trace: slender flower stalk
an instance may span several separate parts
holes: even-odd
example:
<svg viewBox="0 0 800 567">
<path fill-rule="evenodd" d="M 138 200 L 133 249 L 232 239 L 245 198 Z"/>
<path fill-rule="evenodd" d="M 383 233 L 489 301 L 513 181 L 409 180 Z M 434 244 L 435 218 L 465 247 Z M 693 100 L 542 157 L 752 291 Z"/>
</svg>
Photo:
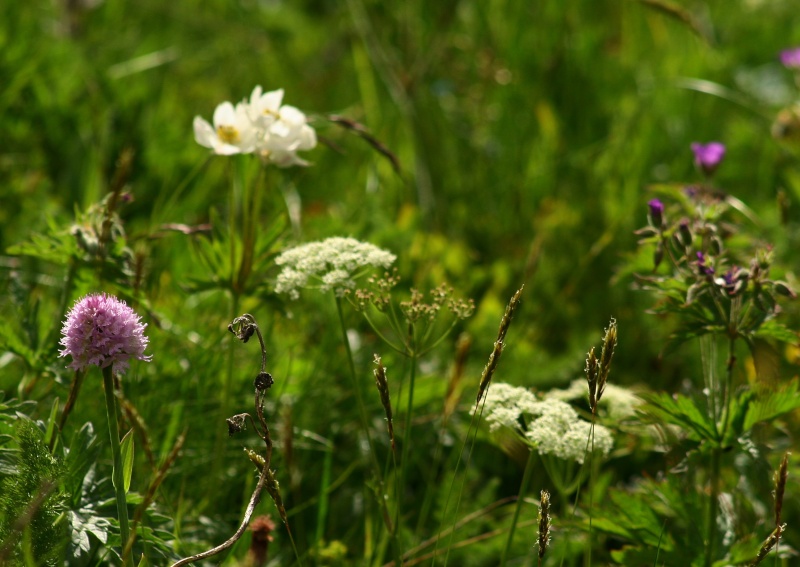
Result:
<svg viewBox="0 0 800 567">
<path fill-rule="evenodd" d="M 501 558 L 500 567 L 504 567 L 513 542 L 515 532 L 526 492 L 531 479 L 536 452 L 529 449 L 529 454 L 522 480 L 520 486 L 514 513 L 505 546 Z"/>
<path fill-rule="evenodd" d="M 483 372 L 478 387 L 478 391 L 471 421 L 462 445 L 450 485 L 443 512 L 443 518 L 447 511 L 461 462 L 461 454 L 469 441 L 476 419 L 482 412 L 485 405 L 485 395 L 491 383 L 492 378 L 497 367 L 505 345 L 505 337 L 510 327 L 513 316 L 521 301 L 521 294 L 525 286 L 521 286 L 510 299 L 500 323 L 498 331 L 498 336 Z M 452 544 L 456 521 L 466 480 L 466 475 L 462 475 L 462 481 L 456 499 L 453 524 L 448 540 L 448 546 L 445 553 L 444 565 L 447 565 Z M 477 435 L 477 428 L 475 428 L 465 466 L 469 466 Z M 437 552 L 440 537 L 442 533 L 440 527 L 433 554 Z M 484 406 L 480 406 L 483 399 Z"/>
<path fill-rule="evenodd" d="M 127 546 L 130 535 L 127 505 L 123 474 L 123 469 L 120 445 L 120 438 L 118 424 L 118 412 L 112 371 L 109 366 L 102 369 L 107 416 L 113 461 L 112 477 L 117 507 L 122 549 L 128 552 L 123 554 L 123 564 L 128 564 L 130 560 L 130 551 Z"/>
</svg>

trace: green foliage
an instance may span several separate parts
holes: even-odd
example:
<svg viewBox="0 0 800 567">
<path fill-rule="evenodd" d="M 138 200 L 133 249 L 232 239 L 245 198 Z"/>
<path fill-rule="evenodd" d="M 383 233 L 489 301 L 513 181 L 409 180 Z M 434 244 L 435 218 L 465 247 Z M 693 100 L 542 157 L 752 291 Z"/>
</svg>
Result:
<svg viewBox="0 0 800 567">
<path fill-rule="evenodd" d="M 129 513 L 139 519 L 133 558 L 151 566 L 210 548 L 234 533 L 257 479 L 241 448 L 255 446 L 252 429 L 231 441 L 223 420 L 250 407 L 258 355 L 232 347 L 225 325 L 245 311 L 260 321 L 274 381 L 264 411 L 274 437 L 273 467 L 289 520 L 271 533 L 270 562 L 296 564 L 384 565 L 402 551 L 412 563 L 437 548 L 442 563 L 449 535 L 434 543 L 437 532 L 456 525 L 448 564 L 496 567 L 512 520 L 507 498 L 517 495 L 524 465 L 514 444 L 479 430 L 469 412 L 509 294 L 525 285 L 496 378 L 546 395 L 580 377 L 587 350 L 612 315 L 619 321 L 620 342 L 609 381 L 643 398 L 635 417 L 594 416 L 616 436 L 610 460 L 585 469 L 576 501 L 554 498 L 553 544 L 543 564 L 716 565 L 750 562 L 773 527 L 773 469 L 798 436 L 798 306 L 791 301 L 800 247 L 800 172 L 796 76 L 776 61 L 777 52 L 799 42 L 795 2 L 663 1 L 611 2 L 409 1 L 396 5 L 374 0 L 279 2 L 110 2 L 8 1 L 0 25 L 0 132 L 0 388 L 20 399 L 0 402 L 0 549 L 11 540 L 14 561 L 85 565 L 119 563 L 120 543 L 111 476 L 99 371 L 88 371 L 68 420 L 62 420 L 75 377 L 59 354 L 59 330 L 73 300 L 103 290 L 123 297 L 148 324 L 152 364 L 136 364 L 119 380 Z M 344 301 L 344 326 L 367 419 L 361 418 L 332 298 L 307 293 L 296 303 L 274 293 L 276 255 L 289 245 L 346 235 L 374 243 L 398 256 L 393 321 L 369 306 L 371 324 Z M 192 117 L 209 117 L 222 100 L 238 102 L 256 86 L 285 89 L 284 101 L 306 112 L 321 141 L 304 168 L 265 168 L 256 156 L 213 156 L 192 140 Z M 420 320 L 410 328 L 400 303 L 434 304 L 411 290 L 435 290 L 442 283 L 475 302 L 474 317 Z M 554 484 L 537 461 L 507 564 L 532 561 L 534 509 L 529 498 Z M 800 548 L 795 454 L 786 489 L 782 551 Z M 710 179 L 693 168 L 690 142 L 724 141 L 728 157 Z M 371 383 L 375 352 L 386 365 L 397 448 L 388 441 L 383 404 Z M 57 482 L 36 512 L 42 523 L 20 532 L 13 527 L 49 478 Z M 666 223 L 641 229 L 652 197 L 665 200 Z M 248 532 L 219 562 L 242 562 L 255 535 Z M 714 274 L 699 271 L 697 252 L 703 253 Z M 588 418 L 585 393 L 573 406 Z M 708 339 L 720 352 L 706 365 Z M 276 512 L 264 497 L 256 514 Z M 683 219 L 690 220 L 691 239 L 680 233 Z"/>
<path fill-rule="evenodd" d="M 43 439 L 43 433 L 34 422 L 23 416 L 14 421 L 14 439 L 18 445 L 12 454 L 5 454 L 4 458 L 14 456 L 3 468 L 6 472 L 0 479 L 0 540 L 5 559 L 15 564 L 23 564 L 23 557 L 29 553 L 39 565 L 58 565 L 66 537 L 67 525 L 62 521 L 67 497 L 60 480 L 64 472 L 62 464 L 51 455 Z"/>
</svg>

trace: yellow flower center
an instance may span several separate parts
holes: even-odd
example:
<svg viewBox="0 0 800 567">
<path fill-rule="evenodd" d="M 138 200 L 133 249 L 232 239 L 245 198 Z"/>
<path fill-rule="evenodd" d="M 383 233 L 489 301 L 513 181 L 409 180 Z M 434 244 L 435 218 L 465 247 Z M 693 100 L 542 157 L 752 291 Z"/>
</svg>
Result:
<svg viewBox="0 0 800 567">
<path fill-rule="evenodd" d="M 238 144 L 241 140 L 240 132 L 233 126 L 225 125 L 218 126 L 216 131 L 219 138 L 222 142 L 229 144 Z"/>
</svg>

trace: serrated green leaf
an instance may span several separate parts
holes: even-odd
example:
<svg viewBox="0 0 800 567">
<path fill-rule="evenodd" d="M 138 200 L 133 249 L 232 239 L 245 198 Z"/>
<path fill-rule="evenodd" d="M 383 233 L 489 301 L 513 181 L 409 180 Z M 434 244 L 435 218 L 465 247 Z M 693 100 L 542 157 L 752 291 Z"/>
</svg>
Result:
<svg viewBox="0 0 800 567">
<path fill-rule="evenodd" d="M 751 429 L 757 422 L 768 421 L 790 411 L 800 408 L 800 391 L 798 391 L 798 379 L 793 379 L 787 383 L 778 390 L 770 392 L 759 392 L 757 399 L 750 404 L 743 425 L 744 431 Z"/>
<path fill-rule="evenodd" d="M 664 532 L 664 520 L 657 515 L 652 506 L 637 494 L 631 494 L 621 490 L 613 490 L 609 492 L 610 504 L 607 508 L 603 517 L 594 518 L 592 522 L 593 528 L 628 541 L 654 547 L 659 547 L 663 551 L 670 551 L 674 549 L 674 544 L 670 535 Z"/>
<path fill-rule="evenodd" d="M 771 319 L 764 322 L 753 334 L 754 337 L 763 338 L 768 338 L 791 344 L 797 344 L 800 340 L 800 336 L 799 334 L 773 319 Z"/>
<path fill-rule="evenodd" d="M 756 393 L 747 389 L 731 400 L 729 408 L 728 428 L 722 445 L 729 448 L 745 431 L 744 425 L 750 405 L 757 397 Z"/>
<path fill-rule="evenodd" d="M 125 494 L 129 493 L 131 481 L 134 457 L 134 444 L 133 429 L 130 429 L 122 439 L 120 448 L 122 461 L 122 466 L 124 490 Z"/>
<path fill-rule="evenodd" d="M 671 396 L 665 393 L 647 394 L 642 396 L 647 403 L 638 409 L 646 416 L 657 421 L 668 424 L 676 425 L 687 431 L 690 437 L 699 441 L 708 441 L 717 444 L 720 439 L 715 425 L 694 402 L 691 398 L 681 395 Z"/>
</svg>

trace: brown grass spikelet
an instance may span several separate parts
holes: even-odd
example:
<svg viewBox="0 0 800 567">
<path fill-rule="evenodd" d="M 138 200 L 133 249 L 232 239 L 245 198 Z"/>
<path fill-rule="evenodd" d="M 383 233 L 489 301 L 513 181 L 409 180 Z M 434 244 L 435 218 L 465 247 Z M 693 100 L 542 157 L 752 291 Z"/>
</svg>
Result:
<svg viewBox="0 0 800 567">
<path fill-rule="evenodd" d="M 542 490 L 540 494 L 540 502 L 538 520 L 538 564 L 541 565 L 542 561 L 550 542 L 551 517 L 550 514 L 550 495 L 548 491 Z"/>
<path fill-rule="evenodd" d="M 775 474 L 775 481 L 776 485 L 775 496 L 775 523 L 776 527 L 781 526 L 782 507 L 786 484 L 788 476 L 788 458 L 791 453 L 787 451 L 784 455 L 778 470 Z"/>
<path fill-rule="evenodd" d="M 598 367 L 598 360 L 594 352 L 596 350 L 592 347 L 587 356 L 585 371 L 588 385 L 589 395 L 589 403 L 592 414 L 596 414 L 597 402 Z"/>
<path fill-rule="evenodd" d="M 747 565 L 750 567 L 755 567 L 760 564 L 778 542 L 780 539 L 786 527 L 786 523 L 776 527 L 763 543 L 756 557 L 752 562 Z"/>
<path fill-rule="evenodd" d="M 484 395 L 499 362 L 499 359 L 505 346 L 504 340 L 515 311 L 519 305 L 524 285 L 511 297 L 500 323 L 497 340 L 495 341 L 493 350 L 485 367 L 480 380 L 479 389 L 476 400 L 476 405 L 479 404 Z"/>
<path fill-rule="evenodd" d="M 385 411 L 387 422 L 388 431 L 391 443 L 392 451 L 395 452 L 395 441 L 393 429 L 393 418 L 387 377 L 385 368 L 382 363 L 382 359 L 378 354 L 374 354 L 374 363 L 377 365 L 373 372 L 375 377 L 375 383 L 379 393 L 381 401 Z"/>
<path fill-rule="evenodd" d="M 273 500 L 277 508 L 283 523 L 288 527 L 288 521 L 285 508 L 279 490 L 279 484 L 275 476 L 275 471 L 268 469 L 267 472 L 267 478 L 264 487 L 267 492 Z"/>
<path fill-rule="evenodd" d="M 617 334 L 617 324 L 615 319 L 611 318 L 610 323 L 604 335 L 599 363 L 599 370 L 597 383 L 596 400 L 599 403 L 605 388 L 606 383 L 608 378 L 615 349 L 618 341 Z"/>
</svg>

